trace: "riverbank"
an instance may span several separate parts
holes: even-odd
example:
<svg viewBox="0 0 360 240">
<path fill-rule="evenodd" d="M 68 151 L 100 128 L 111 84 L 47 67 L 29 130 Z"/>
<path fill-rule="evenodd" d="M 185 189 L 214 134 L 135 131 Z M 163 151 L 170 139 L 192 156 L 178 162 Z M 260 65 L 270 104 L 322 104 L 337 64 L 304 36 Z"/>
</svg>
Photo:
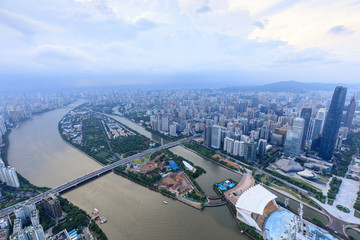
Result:
<svg viewBox="0 0 360 240">
<path fill-rule="evenodd" d="M 234 169 L 227 166 L 217 161 L 215 161 L 215 160 L 208 157 L 207 156 L 200 153 L 199 152 L 188 147 L 186 146 L 188 145 L 183 144 L 183 147 L 189 151 L 190 151 L 201 156 L 202 157 L 222 167 L 223 167 L 228 170 L 241 175 L 242 173 L 239 171 L 234 170 Z"/>
<path fill-rule="evenodd" d="M 113 111 L 111 114 L 107 114 L 123 118 L 142 128 L 149 133 L 163 140 L 170 141 L 176 141 L 186 137 L 182 135 L 177 137 L 163 134 L 158 131 L 154 131 L 154 130 L 146 126 L 145 126 L 139 122 L 137 122 L 130 118 L 119 113 L 118 111 L 117 113 Z M 154 141 L 156 141 L 155 139 Z"/>
<path fill-rule="evenodd" d="M 175 196 L 167 192 L 163 191 L 160 190 L 149 185 L 147 185 L 143 183 L 131 178 L 120 171 L 116 171 L 116 169 L 114 169 L 114 173 L 125 178 L 126 178 L 131 181 L 149 189 L 156 192 L 160 193 L 165 196 L 174 200 L 177 200 L 187 205 L 196 209 L 200 210 L 204 208 L 205 207 L 200 205 L 202 204 L 196 204 L 190 201 L 185 201 L 185 199 Z"/>
<path fill-rule="evenodd" d="M 27 196 L 30 197 L 35 196 L 46 191 L 50 189 L 49 187 L 39 187 L 31 183 L 17 171 L 18 179 L 19 177 L 20 187 L 18 188 L 13 188 L 1 185 L 1 190 L 3 195 L 4 195 L 2 199 L 7 196 L 9 191 L 13 194 L 17 192 L 20 193 L 29 192 L 34 194 Z M 5 144 L 1 149 L 1 156 L 3 159 L 5 164 L 9 166 L 8 157 L 8 152 L 10 144 L 9 136 L 11 132 L 11 128 L 4 136 Z M 71 212 L 73 212 L 85 214 L 86 218 L 90 219 L 90 216 L 83 210 L 77 206 L 71 203 L 65 198 L 61 198 L 61 202 L 65 204 L 67 209 L 71 209 Z M 7 203 L 6 206 L 2 206 L 2 208 L 8 207 L 16 204 L 27 199 L 19 199 L 17 200 L 10 203 L 12 204 Z M 96 235 L 102 236 L 101 240 L 106 240 L 107 238 L 105 233 L 101 230 L 95 233 Z M 47 113 L 62 108 L 57 108 L 39 113 L 33 115 L 39 115 Z M 43 221 L 48 221 L 48 219 L 40 218 L 40 224 L 44 224 L 46 227 L 46 223 Z M 28 119 L 20 123 L 22 124 L 26 123 Z M 87 221 L 87 227 L 92 221 Z M 75 226 L 72 222 L 71 227 Z M 70 103 L 63 107 L 67 107 Z M 70 208 L 66 206 L 72 206 Z M 48 230 L 45 227 L 44 230 Z M 66 230 L 72 230 L 72 228 Z"/>
</svg>

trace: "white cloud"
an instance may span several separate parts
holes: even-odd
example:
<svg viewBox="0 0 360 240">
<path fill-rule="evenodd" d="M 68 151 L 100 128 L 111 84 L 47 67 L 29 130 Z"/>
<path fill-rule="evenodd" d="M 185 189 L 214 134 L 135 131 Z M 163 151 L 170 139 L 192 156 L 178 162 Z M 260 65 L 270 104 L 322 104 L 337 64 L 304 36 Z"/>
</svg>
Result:
<svg viewBox="0 0 360 240">
<path fill-rule="evenodd" d="M 231 11 L 242 10 L 248 11 L 251 16 L 255 16 L 267 10 L 273 6 L 284 0 L 265 0 L 267 1 L 259 0 L 253 0 L 249 1 L 245 0 L 229 0 L 229 8 Z"/>
<path fill-rule="evenodd" d="M 360 61 L 360 50 L 357 45 L 360 40 L 360 5 L 351 0 L 333 1 L 320 0 L 288 1 L 282 0 L 254 1 L 238 0 L 130 0 L 60 0 L 44 1 L 36 0 L 30 5 L 24 0 L 14 0 L 7 3 L 6 8 L 0 9 L 0 30 L 5 37 L 0 39 L 2 60 L 0 60 L 0 69 L 6 69 L 10 64 L 15 68 L 34 66 L 34 69 L 50 71 L 74 71 L 112 73 L 127 71 L 171 72 L 176 71 L 190 72 L 195 71 L 257 71 L 264 70 L 274 73 L 282 68 L 282 72 L 290 74 L 297 67 L 304 72 L 309 65 L 320 68 L 330 64 L 334 65 L 340 62 L 344 65 L 353 66 Z"/>
<path fill-rule="evenodd" d="M 299 49 L 314 48 L 319 48 L 325 51 L 328 51 L 333 54 L 340 54 L 351 51 L 357 45 L 360 40 L 360 9 L 360 4 L 354 4 L 354 1 L 349 0 L 337 1 L 329 1 L 321 0 L 319 1 L 308 0 L 301 1 L 287 8 L 282 11 L 260 16 L 260 20 L 267 20 L 264 29 L 258 28 L 254 29 L 248 38 L 262 42 L 277 40 L 285 42 L 289 45 Z M 346 26 L 355 33 L 341 38 L 327 34 L 330 28 L 341 25 L 339 26 Z"/>
<path fill-rule="evenodd" d="M 42 22 L 38 21 L 32 19 L 16 13 L 1 9 L 0 10 L 0 24 L 4 25 L 8 27 L 17 31 L 23 35 L 30 36 L 40 33 L 48 32 L 49 31 L 58 30 L 51 26 Z"/>
<path fill-rule="evenodd" d="M 72 47 L 57 45 L 46 44 L 40 46 L 35 49 L 35 55 L 40 58 L 46 60 L 52 60 L 64 62 L 74 62 L 81 61 L 90 60 L 93 58 L 79 49 Z"/>
</svg>

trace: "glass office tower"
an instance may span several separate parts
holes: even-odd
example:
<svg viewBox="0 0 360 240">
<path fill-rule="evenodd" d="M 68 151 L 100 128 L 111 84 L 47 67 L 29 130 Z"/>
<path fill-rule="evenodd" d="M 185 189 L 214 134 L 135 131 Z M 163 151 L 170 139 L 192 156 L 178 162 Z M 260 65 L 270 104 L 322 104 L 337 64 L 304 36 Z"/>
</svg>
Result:
<svg viewBox="0 0 360 240">
<path fill-rule="evenodd" d="M 347 88 L 338 85 L 334 91 L 330 106 L 325 122 L 322 134 L 320 145 L 319 157 L 325 160 L 331 160 L 337 139 L 341 120 L 344 108 L 345 100 L 346 98 Z"/>
</svg>

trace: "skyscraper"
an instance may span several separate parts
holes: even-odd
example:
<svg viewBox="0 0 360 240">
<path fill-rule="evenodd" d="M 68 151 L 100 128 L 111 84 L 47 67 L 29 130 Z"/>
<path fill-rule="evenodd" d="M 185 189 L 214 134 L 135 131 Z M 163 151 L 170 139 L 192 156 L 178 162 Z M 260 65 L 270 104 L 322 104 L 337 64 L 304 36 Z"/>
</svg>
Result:
<svg viewBox="0 0 360 240">
<path fill-rule="evenodd" d="M 234 144 L 233 153 L 231 153 L 235 156 L 238 156 L 239 155 L 240 141 L 239 140 L 235 140 Z"/>
<path fill-rule="evenodd" d="M 260 139 L 258 143 L 258 154 L 262 156 L 265 155 L 266 152 L 267 140 L 263 139 Z"/>
<path fill-rule="evenodd" d="M 16 228 L 17 232 L 13 232 L 15 233 L 10 237 L 10 239 L 15 240 L 46 240 L 46 238 L 44 232 L 44 231 L 41 225 L 37 226 L 29 226 L 24 229 L 20 229 Z"/>
<path fill-rule="evenodd" d="M 313 119 L 312 130 L 310 137 L 312 139 L 314 139 L 319 137 L 321 132 L 322 120 L 320 119 Z"/>
<path fill-rule="evenodd" d="M 245 160 L 252 162 L 255 162 L 256 160 L 257 147 L 257 143 L 255 142 L 247 142 L 246 144 L 245 142 L 244 156 Z"/>
<path fill-rule="evenodd" d="M 320 119 L 322 122 L 321 128 L 320 130 L 320 134 L 321 134 L 325 123 L 325 119 L 327 114 L 326 108 L 320 108 L 318 112 L 317 111 L 316 119 Z"/>
<path fill-rule="evenodd" d="M 226 137 L 228 138 L 226 138 L 227 140 L 226 149 L 224 150 L 228 151 L 226 152 L 231 154 L 233 153 L 234 145 L 234 139 Z"/>
<path fill-rule="evenodd" d="M 43 199 L 43 205 L 45 210 L 52 218 L 56 219 L 62 216 L 62 209 L 60 203 L 60 202 L 57 197 L 53 194 L 49 194 L 48 196 Z"/>
<path fill-rule="evenodd" d="M 5 174 L 5 177 L 6 183 L 8 186 L 15 187 L 20 187 L 20 184 L 14 167 L 9 166 L 4 170 Z"/>
<path fill-rule="evenodd" d="M 6 183 L 6 178 L 5 174 L 6 168 L 4 163 L 0 157 L 0 182 L 5 183 Z"/>
<path fill-rule="evenodd" d="M 211 126 L 206 126 L 204 132 L 204 145 L 208 147 L 212 146 L 211 145 L 211 133 L 212 129 Z"/>
<path fill-rule="evenodd" d="M 167 116 L 163 116 L 161 120 L 161 127 L 162 131 L 168 132 L 169 128 L 169 123 L 168 118 Z"/>
<path fill-rule="evenodd" d="M 293 126 L 291 130 L 287 131 L 286 138 L 284 146 L 284 155 L 287 156 L 298 156 L 300 153 L 301 143 L 303 135 L 304 130 L 305 120 L 301 118 L 296 118 L 295 120 L 294 118 Z"/>
<path fill-rule="evenodd" d="M 239 150 L 239 155 L 240 157 L 244 157 L 244 156 L 245 152 L 244 154 L 245 148 L 245 142 L 244 141 L 240 141 Z"/>
<path fill-rule="evenodd" d="M 27 224 L 31 221 L 31 217 L 33 212 L 37 211 L 35 204 L 27 204 L 23 206 L 14 210 L 15 217 L 21 219 L 21 223 L 25 225 L 26 224 Z"/>
<path fill-rule="evenodd" d="M 211 134 L 211 147 L 217 149 L 219 149 L 221 144 L 221 127 L 216 125 L 214 125 L 213 127 L 212 125 Z"/>
<path fill-rule="evenodd" d="M 337 139 L 340 126 L 341 119 L 343 112 L 346 96 L 347 88 L 341 86 L 337 86 L 333 94 L 330 106 L 325 122 L 321 140 L 320 145 L 319 157 L 325 160 L 331 160 Z"/>
<path fill-rule="evenodd" d="M 0 115 L 0 137 L 5 134 L 7 130 L 6 127 L 5 122 L 3 116 Z"/>
<path fill-rule="evenodd" d="M 300 117 L 304 119 L 304 129 L 301 144 L 301 149 L 303 149 L 305 148 L 306 138 L 308 134 L 309 125 L 311 117 L 312 112 L 312 108 L 304 107 L 306 108 L 302 108 L 301 112 Z"/>
<path fill-rule="evenodd" d="M 171 124 L 169 128 L 169 132 L 171 136 L 178 136 L 176 130 L 176 124 Z"/>
<path fill-rule="evenodd" d="M 350 128 L 352 124 L 352 121 L 353 119 L 356 106 L 356 104 L 354 96 L 353 96 L 350 102 L 348 110 L 346 115 L 345 126 Z"/>
</svg>

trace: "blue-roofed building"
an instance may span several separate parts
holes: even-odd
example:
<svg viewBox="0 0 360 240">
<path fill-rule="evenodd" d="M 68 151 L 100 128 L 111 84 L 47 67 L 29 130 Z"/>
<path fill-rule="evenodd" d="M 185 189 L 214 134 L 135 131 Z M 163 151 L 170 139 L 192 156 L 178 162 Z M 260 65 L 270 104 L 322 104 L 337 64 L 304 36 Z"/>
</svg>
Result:
<svg viewBox="0 0 360 240">
<path fill-rule="evenodd" d="M 170 166 L 173 170 L 178 170 L 179 168 L 176 163 L 172 160 L 167 161 L 169 162 Z"/>
<path fill-rule="evenodd" d="M 79 237 L 79 235 L 80 235 L 80 238 L 81 236 L 79 233 L 78 235 L 77 233 L 77 229 L 74 229 L 69 232 L 68 233 L 69 236 L 71 240 L 77 240 Z"/>
</svg>

